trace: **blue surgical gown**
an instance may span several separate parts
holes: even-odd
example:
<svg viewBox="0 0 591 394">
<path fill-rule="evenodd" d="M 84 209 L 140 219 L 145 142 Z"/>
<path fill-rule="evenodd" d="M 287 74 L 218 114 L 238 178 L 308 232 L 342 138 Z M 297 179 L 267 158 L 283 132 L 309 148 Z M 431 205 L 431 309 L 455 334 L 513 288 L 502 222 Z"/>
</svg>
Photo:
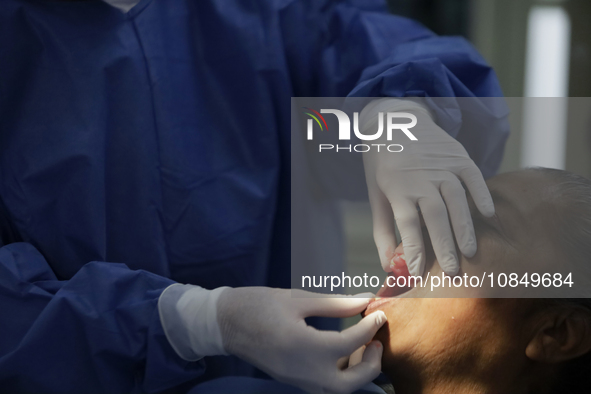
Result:
<svg viewBox="0 0 591 394">
<path fill-rule="evenodd" d="M 439 37 L 415 22 L 379 11 L 375 1 L 366 1 L 367 9 L 346 1 L 310 0 L 142 0 L 127 15 L 100 1 L 1 0 L 0 5 L 0 227 L 0 384 L 0 392 L 95 393 L 182 391 L 197 382 L 217 376 L 251 374 L 250 367 L 228 357 L 214 357 L 191 364 L 180 359 L 165 340 L 156 307 L 161 291 L 175 281 L 207 287 L 262 285 L 288 288 L 290 247 L 290 96 L 414 96 L 475 97 L 502 96 L 496 77 L 478 53 L 464 39 Z M 494 174 L 499 164 L 507 133 L 505 109 L 492 109 L 472 122 L 480 127 L 461 128 L 466 121 L 448 108 L 441 112 L 454 136 L 462 142 L 486 176 Z"/>
</svg>

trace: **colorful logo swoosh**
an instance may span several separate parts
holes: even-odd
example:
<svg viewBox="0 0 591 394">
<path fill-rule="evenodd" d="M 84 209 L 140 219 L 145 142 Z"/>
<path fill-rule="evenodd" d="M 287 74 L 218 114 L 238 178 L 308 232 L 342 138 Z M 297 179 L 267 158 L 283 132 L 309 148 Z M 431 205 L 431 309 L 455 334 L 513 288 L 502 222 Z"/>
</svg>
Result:
<svg viewBox="0 0 591 394">
<path fill-rule="evenodd" d="M 302 107 L 305 109 L 314 112 L 314 114 L 313 114 L 309 112 L 305 112 L 305 113 L 315 120 L 322 130 L 324 130 L 322 124 L 318 118 L 318 117 L 321 119 L 325 126 L 327 131 L 328 131 L 328 127 L 326 122 L 322 115 L 318 112 L 313 109 L 306 107 Z M 316 114 L 317 116 L 313 115 Z"/>
</svg>

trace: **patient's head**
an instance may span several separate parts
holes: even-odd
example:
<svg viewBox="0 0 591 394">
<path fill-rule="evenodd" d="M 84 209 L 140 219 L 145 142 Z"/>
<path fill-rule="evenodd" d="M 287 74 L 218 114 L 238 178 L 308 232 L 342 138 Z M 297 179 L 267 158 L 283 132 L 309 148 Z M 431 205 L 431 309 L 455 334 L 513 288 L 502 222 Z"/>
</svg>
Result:
<svg viewBox="0 0 591 394">
<path fill-rule="evenodd" d="M 368 310 L 382 309 L 386 314 L 389 322 L 378 333 L 377 337 L 384 345 L 383 371 L 391 378 L 397 393 L 588 393 L 591 385 L 591 300 L 583 299 L 411 298 L 424 290 L 414 289 L 396 298 L 375 302 Z M 472 205 L 472 212 L 478 244 L 478 253 L 471 259 L 462 258 L 460 273 L 477 274 L 530 263 L 549 268 L 561 264 L 589 265 L 586 260 L 591 254 L 591 182 L 581 177 L 559 170 L 535 169 L 500 175 L 488 181 L 496 209 L 496 219 L 483 218 Z M 431 275 L 440 275 L 440 269 L 432 256 L 427 267 Z"/>
</svg>

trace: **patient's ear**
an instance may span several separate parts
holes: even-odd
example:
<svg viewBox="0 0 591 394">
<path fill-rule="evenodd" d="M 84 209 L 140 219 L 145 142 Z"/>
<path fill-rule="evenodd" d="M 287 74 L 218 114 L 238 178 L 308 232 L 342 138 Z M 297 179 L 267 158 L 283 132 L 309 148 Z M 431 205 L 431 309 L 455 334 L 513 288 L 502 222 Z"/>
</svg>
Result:
<svg viewBox="0 0 591 394">
<path fill-rule="evenodd" d="M 585 309 L 576 307 L 568 307 L 566 308 L 552 308 L 544 313 L 538 326 L 533 336 L 526 349 L 526 356 L 535 361 L 550 363 L 558 363 L 579 357 L 591 351 L 591 312 Z"/>
</svg>

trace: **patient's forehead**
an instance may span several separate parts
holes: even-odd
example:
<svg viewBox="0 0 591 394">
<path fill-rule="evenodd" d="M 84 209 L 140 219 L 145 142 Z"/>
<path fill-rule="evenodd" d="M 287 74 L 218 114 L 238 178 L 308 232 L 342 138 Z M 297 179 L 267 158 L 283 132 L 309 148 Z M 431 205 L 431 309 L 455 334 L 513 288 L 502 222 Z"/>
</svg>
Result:
<svg viewBox="0 0 591 394">
<path fill-rule="evenodd" d="M 517 206 L 523 213 L 527 213 L 541 204 L 555 204 L 553 191 L 556 183 L 550 176 L 541 172 L 533 170 L 521 170 L 523 171 L 511 172 L 498 175 L 488 180 L 487 183 L 492 194 L 506 199 Z"/>
<path fill-rule="evenodd" d="M 545 174 L 532 170 L 526 170 L 502 174 L 494 177 L 487 181 L 494 203 L 499 226 L 499 234 L 492 232 L 486 236 L 492 238 L 495 245 L 506 250 L 513 249 L 510 254 L 520 254 L 528 258 L 540 258 L 544 256 L 558 257 L 560 251 L 556 242 L 556 217 L 558 209 L 554 191 L 556 182 Z"/>
<path fill-rule="evenodd" d="M 555 196 L 555 181 L 545 174 L 531 170 L 501 174 L 490 179 L 487 183 L 495 204 L 495 210 L 503 225 L 508 226 L 507 230 L 515 230 L 511 235 L 519 238 L 530 235 L 541 235 L 540 230 L 551 230 L 553 220 L 557 212 L 557 200 Z M 553 236 L 550 232 L 546 235 Z"/>
</svg>

